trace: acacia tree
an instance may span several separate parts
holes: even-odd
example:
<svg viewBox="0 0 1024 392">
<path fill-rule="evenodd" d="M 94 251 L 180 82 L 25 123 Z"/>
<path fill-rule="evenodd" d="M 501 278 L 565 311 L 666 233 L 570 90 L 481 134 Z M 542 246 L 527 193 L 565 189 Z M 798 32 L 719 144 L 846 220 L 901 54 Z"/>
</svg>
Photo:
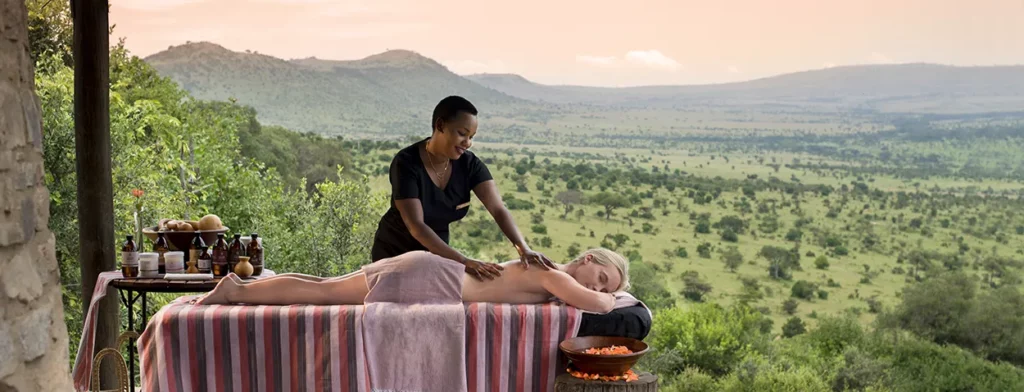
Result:
<svg viewBox="0 0 1024 392">
<path fill-rule="evenodd" d="M 575 205 L 583 203 L 584 199 L 584 195 L 580 192 L 575 190 L 568 190 L 558 193 L 555 197 L 564 207 L 562 219 L 566 219 L 569 213 L 571 213 Z"/>
<path fill-rule="evenodd" d="M 738 267 L 742 265 L 743 261 L 743 257 L 742 255 L 736 246 L 731 246 L 722 254 L 721 259 L 725 265 L 731 272 L 735 272 Z"/>
<path fill-rule="evenodd" d="M 591 203 L 605 207 L 605 213 L 604 215 L 606 220 L 612 216 L 615 209 L 629 207 L 631 203 L 626 197 L 620 194 L 608 192 L 600 192 L 586 199 Z"/>
<path fill-rule="evenodd" d="M 758 256 L 762 257 L 769 261 L 769 274 L 774 279 L 781 279 L 788 280 L 791 276 L 791 270 L 795 269 L 800 270 L 799 259 L 799 254 L 783 248 L 765 245 L 759 252 Z"/>
</svg>

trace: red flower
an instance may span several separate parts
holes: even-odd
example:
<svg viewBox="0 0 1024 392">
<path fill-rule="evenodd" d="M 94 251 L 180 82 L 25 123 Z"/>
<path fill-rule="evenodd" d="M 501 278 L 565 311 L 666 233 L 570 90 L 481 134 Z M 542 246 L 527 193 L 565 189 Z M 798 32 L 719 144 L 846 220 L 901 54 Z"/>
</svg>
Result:
<svg viewBox="0 0 1024 392">
<path fill-rule="evenodd" d="M 133 189 L 131 192 L 134 197 L 138 198 L 143 196 L 144 192 L 143 190 L 139 189 Z"/>
</svg>

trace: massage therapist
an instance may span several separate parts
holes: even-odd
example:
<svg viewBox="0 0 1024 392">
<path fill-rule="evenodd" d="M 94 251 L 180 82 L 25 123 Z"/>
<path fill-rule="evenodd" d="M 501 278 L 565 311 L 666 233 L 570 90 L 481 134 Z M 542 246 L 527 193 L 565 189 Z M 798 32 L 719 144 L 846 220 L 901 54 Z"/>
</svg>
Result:
<svg viewBox="0 0 1024 392">
<path fill-rule="evenodd" d="M 465 217 L 468 211 L 472 191 L 482 203 L 505 235 L 513 244 L 525 267 L 533 264 L 546 269 L 556 267 L 547 257 L 530 249 L 502 200 L 495 182 L 485 164 L 468 150 L 477 131 L 477 109 L 466 99 L 456 96 L 449 96 L 438 103 L 432 114 L 432 135 L 399 151 L 391 162 L 389 175 L 392 191 L 390 207 L 380 221 L 374 238 L 371 254 L 373 262 L 417 250 L 424 250 L 464 264 L 466 272 L 480 280 L 493 279 L 501 274 L 502 266 L 468 258 L 449 246 L 449 224 Z"/>
</svg>

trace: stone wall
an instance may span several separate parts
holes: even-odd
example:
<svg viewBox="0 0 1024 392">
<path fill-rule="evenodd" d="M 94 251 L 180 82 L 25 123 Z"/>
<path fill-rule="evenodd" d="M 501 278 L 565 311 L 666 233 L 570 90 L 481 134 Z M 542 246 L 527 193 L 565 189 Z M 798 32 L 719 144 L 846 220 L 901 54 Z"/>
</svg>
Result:
<svg viewBox="0 0 1024 392">
<path fill-rule="evenodd" d="M 34 92 L 33 64 L 29 56 L 26 6 L 24 0 L 0 0 L 0 392 L 71 391 L 68 357 L 68 336 L 64 322 L 59 277 L 54 250 L 54 236 L 47 226 L 49 215 L 49 196 L 44 182 L 42 148 L 42 122 L 38 100 Z"/>
</svg>

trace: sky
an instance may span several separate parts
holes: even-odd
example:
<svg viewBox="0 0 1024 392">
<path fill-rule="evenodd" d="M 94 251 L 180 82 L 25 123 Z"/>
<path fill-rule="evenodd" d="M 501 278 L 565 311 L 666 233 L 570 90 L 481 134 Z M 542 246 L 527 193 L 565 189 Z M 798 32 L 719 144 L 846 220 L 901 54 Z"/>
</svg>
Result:
<svg viewBox="0 0 1024 392">
<path fill-rule="evenodd" d="M 285 59 L 314 57 L 335 60 L 357 59 L 392 49 L 408 49 L 433 59 L 457 73 L 514 73 L 543 84 L 613 86 L 720 83 L 844 65 L 910 63 L 923 62 L 965 66 L 988 65 L 1024 65 L 1024 0 L 668 0 L 662 1 L 536 0 L 111 0 L 110 20 L 116 38 L 124 37 L 129 51 L 143 57 L 189 41 L 210 41 L 236 51 L 251 50 Z"/>
</svg>

